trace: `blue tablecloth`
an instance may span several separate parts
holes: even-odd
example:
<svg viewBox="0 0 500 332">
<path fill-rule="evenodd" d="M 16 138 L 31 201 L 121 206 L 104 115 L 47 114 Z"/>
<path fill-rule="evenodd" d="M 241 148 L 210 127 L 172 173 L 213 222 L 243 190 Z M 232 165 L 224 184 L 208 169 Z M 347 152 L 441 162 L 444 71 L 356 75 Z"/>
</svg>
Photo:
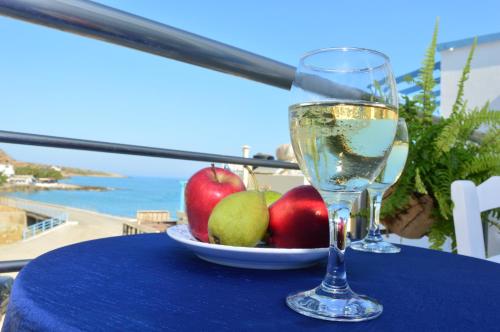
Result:
<svg viewBox="0 0 500 332">
<path fill-rule="evenodd" d="M 180 331 L 445 331 L 471 331 L 500 330 L 500 265 L 467 257 L 405 246 L 400 254 L 382 255 L 348 251 L 347 258 L 349 281 L 355 291 L 375 297 L 384 305 L 384 313 L 375 320 L 359 323 L 326 322 L 302 316 L 288 309 L 284 300 L 288 293 L 313 287 L 319 284 L 325 271 L 324 265 L 302 270 L 281 271 L 248 270 L 220 266 L 200 260 L 186 249 L 169 239 L 166 234 L 148 234 L 90 241 L 62 248 L 39 257 L 22 270 L 16 280 L 2 331 Z"/>
</svg>

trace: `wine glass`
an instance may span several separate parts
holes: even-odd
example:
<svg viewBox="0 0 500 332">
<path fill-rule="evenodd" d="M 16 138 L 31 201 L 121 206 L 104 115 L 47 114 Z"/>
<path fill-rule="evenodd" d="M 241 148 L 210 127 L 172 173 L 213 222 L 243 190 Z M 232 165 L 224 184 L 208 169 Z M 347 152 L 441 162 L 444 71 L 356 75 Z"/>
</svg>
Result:
<svg viewBox="0 0 500 332">
<path fill-rule="evenodd" d="M 406 123 L 401 117 L 398 121 L 398 125 L 394 143 L 384 168 L 375 181 L 367 189 L 370 201 L 370 222 L 369 231 L 364 240 L 353 242 L 350 247 L 355 250 L 378 253 L 400 253 L 400 248 L 391 243 L 384 241 L 381 234 L 380 229 L 379 222 L 381 206 L 382 201 L 385 191 L 398 180 L 403 170 L 408 154 L 408 135 Z"/>
<path fill-rule="evenodd" d="M 354 201 L 380 173 L 392 146 L 396 131 L 398 116 L 397 108 L 398 99 L 394 77 L 387 56 L 379 52 L 361 48 L 344 48 L 321 49 L 306 54 L 300 60 L 292 86 L 293 103 L 289 108 L 289 123 L 292 143 L 300 168 L 311 183 L 320 193 L 329 211 L 330 241 L 329 257 L 326 275 L 319 287 L 288 296 L 286 302 L 290 308 L 304 315 L 321 319 L 339 321 L 361 321 L 375 318 L 381 314 L 383 306 L 375 300 L 353 292 L 347 282 L 344 258 L 346 243 L 346 225 L 350 217 L 350 211 Z"/>
</svg>

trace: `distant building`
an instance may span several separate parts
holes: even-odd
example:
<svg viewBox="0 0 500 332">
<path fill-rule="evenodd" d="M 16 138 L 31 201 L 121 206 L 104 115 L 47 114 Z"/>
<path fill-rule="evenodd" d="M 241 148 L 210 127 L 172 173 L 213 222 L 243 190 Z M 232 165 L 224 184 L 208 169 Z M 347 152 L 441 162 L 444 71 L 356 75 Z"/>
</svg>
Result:
<svg viewBox="0 0 500 332">
<path fill-rule="evenodd" d="M 150 210 L 148 211 L 137 211 L 136 215 L 136 219 L 138 224 L 151 223 L 165 223 L 171 221 L 170 214 L 170 212 L 165 210 Z"/>
<path fill-rule="evenodd" d="M 15 175 L 15 171 L 13 166 L 9 164 L 0 164 L 0 174 L 1 174 L 7 177 L 11 177 L 11 176 Z"/>
<path fill-rule="evenodd" d="M 38 178 L 37 181 L 39 183 L 46 184 L 57 183 L 57 180 L 53 178 Z"/>
<path fill-rule="evenodd" d="M 284 193 L 293 188 L 302 185 L 309 184 L 309 183 L 300 170 L 279 169 L 266 167 L 254 167 L 253 170 L 254 175 L 259 185 L 259 190 L 272 190 Z M 229 164 L 227 166 L 229 170 L 238 175 L 243 181 L 246 187 L 249 188 L 255 189 L 256 185 L 254 179 L 246 168 L 240 165 Z M 292 146 L 289 144 L 281 144 L 276 151 L 276 156 L 278 160 L 288 162 L 296 162 Z M 250 147 L 245 144 L 242 148 L 242 153 L 244 158 L 250 158 Z M 253 158 L 265 159 L 269 160 L 270 155 L 256 154 Z"/>
<path fill-rule="evenodd" d="M 470 76 L 465 85 L 464 92 L 464 100 L 468 101 L 468 107 L 472 108 L 477 107 L 481 107 L 488 101 L 490 101 L 490 108 L 500 110 L 500 32 L 488 35 L 478 36 L 476 49 L 471 64 Z M 473 38 L 469 38 L 460 40 L 437 44 L 437 49 L 441 56 L 441 114 L 446 118 L 451 112 L 452 106 L 455 101 L 457 93 L 457 86 L 470 49 L 473 42 Z"/>
<path fill-rule="evenodd" d="M 15 185 L 31 185 L 35 183 L 36 182 L 36 178 L 34 176 L 30 175 L 13 175 L 15 176 L 11 176 L 8 181 L 12 184 Z"/>
<path fill-rule="evenodd" d="M 51 166 L 51 170 L 52 169 L 56 171 L 61 172 L 62 171 L 61 167 L 55 166 Z"/>
</svg>

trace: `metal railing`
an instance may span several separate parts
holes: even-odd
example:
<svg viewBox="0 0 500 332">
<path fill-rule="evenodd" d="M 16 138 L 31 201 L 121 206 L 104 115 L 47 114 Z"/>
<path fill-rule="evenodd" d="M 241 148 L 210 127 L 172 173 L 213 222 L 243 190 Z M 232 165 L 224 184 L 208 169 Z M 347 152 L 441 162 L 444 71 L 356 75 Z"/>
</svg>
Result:
<svg viewBox="0 0 500 332">
<path fill-rule="evenodd" d="M 396 77 L 396 82 L 398 86 L 398 90 L 401 95 L 411 96 L 421 91 L 421 87 L 415 84 L 414 81 L 420 73 L 420 69 L 418 69 Z M 439 61 L 434 64 L 434 71 L 439 73 L 435 78 L 436 85 L 434 89 L 433 93 L 436 97 L 436 101 L 438 106 L 440 105 L 440 93 L 441 95 L 440 86 L 441 79 L 440 75 L 441 67 L 441 62 Z"/>
<path fill-rule="evenodd" d="M 23 231 L 22 236 L 24 241 L 25 240 L 39 234 L 52 229 L 58 226 L 66 223 L 68 219 L 68 215 L 65 213 L 61 214 L 61 215 L 39 222 L 27 227 Z"/>
<path fill-rule="evenodd" d="M 261 56 L 154 21 L 90 1 L 78 0 L 0 0 L 0 14 L 14 18 L 66 31 L 173 59 L 215 70 L 247 78 L 284 89 L 289 89 L 295 74 L 295 67 Z"/>
<path fill-rule="evenodd" d="M 284 89 L 290 89 L 295 73 L 295 67 L 181 30 L 128 13 L 89 1 L 77 0 L 56 1 L 50 0 L 0 0 L 0 15 L 7 16 L 90 37 L 142 51 L 242 77 Z M 0 142 L 8 143 L 102 152 L 142 156 L 258 166 L 292 169 L 299 169 L 298 165 L 280 161 L 266 160 L 214 154 L 105 142 L 4 131 L 0 131 Z M 0 272 L 17 271 L 29 261 L 24 260 L 12 262 L 0 262 Z M 345 87 L 330 87 L 342 92 Z"/>
<path fill-rule="evenodd" d="M 169 58 L 249 79 L 283 89 L 290 89 L 295 75 L 295 68 L 289 65 L 163 24 L 90 1 L 80 0 L 0 0 L 0 15 L 11 17 L 112 43 Z M 226 163 L 292 169 L 300 168 L 295 164 L 284 162 L 178 150 L 105 142 L 4 131 L 0 131 L 0 142 L 27 145 L 81 150 L 165 158 Z M 345 96 L 350 97 L 360 93 L 344 86 L 332 84 L 320 84 L 311 77 L 311 89 L 326 95 Z M 27 261 L 0 262 L 0 272 L 19 270 Z"/>
<path fill-rule="evenodd" d="M 230 156 L 224 155 L 185 151 L 125 144 L 106 142 L 40 135 L 6 131 L 0 131 L 0 142 L 27 145 L 91 151 L 152 157 L 200 161 L 219 163 L 228 163 L 245 165 L 293 169 L 299 169 L 298 165 L 293 163 L 272 160 L 268 160 Z"/>
<path fill-rule="evenodd" d="M 0 261 L 0 273 L 16 272 L 21 270 L 24 266 L 30 262 L 29 258 L 24 260 L 16 260 L 4 261 Z"/>
</svg>

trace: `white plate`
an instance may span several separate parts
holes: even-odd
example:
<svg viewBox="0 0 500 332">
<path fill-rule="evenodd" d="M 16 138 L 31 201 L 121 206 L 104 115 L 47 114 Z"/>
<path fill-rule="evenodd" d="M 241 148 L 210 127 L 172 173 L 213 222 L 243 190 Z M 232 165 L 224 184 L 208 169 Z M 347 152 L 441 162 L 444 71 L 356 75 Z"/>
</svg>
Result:
<svg viewBox="0 0 500 332">
<path fill-rule="evenodd" d="M 222 265 L 243 268 L 278 270 L 304 268 L 315 264 L 325 259 L 328 255 L 328 248 L 302 249 L 289 249 L 273 248 L 251 247 L 240 247 L 220 245 L 201 242 L 197 240 L 191 235 L 188 225 L 177 225 L 168 228 L 167 233 L 172 239 L 184 245 L 193 252 L 200 258 L 206 261 Z"/>
</svg>

